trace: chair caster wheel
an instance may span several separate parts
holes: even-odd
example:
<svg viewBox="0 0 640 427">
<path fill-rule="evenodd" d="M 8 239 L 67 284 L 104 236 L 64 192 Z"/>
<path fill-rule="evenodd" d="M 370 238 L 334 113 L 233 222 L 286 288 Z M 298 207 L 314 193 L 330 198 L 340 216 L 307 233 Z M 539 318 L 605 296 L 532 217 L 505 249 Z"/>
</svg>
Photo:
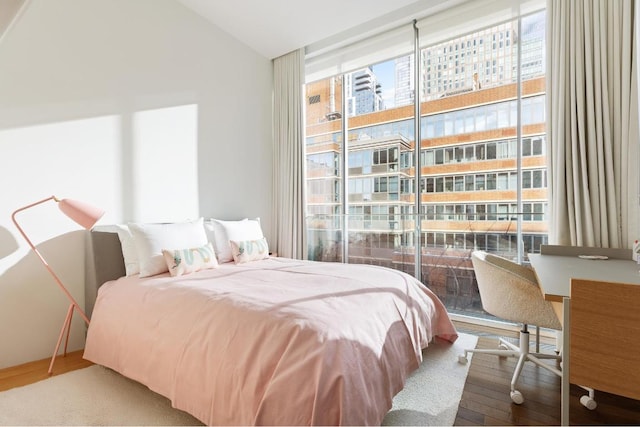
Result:
<svg viewBox="0 0 640 427">
<path fill-rule="evenodd" d="M 590 410 L 595 410 L 597 406 L 597 402 L 594 399 L 587 395 L 583 395 L 580 399 L 580 403 L 585 407 Z"/>
<path fill-rule="evenodd" d="M 505 351 L 510 350 L 508 346 L 506 344 L 502 343 L 500 343 L 498 347 L 498 350 Z M 499 357 L 501 359 L 503 359 L 507 357 L 506 355 L 502 354 L 500 354 Z"/>
<path fill-rule="evenodd" d="M 523 403 L 524 401 L 523 395 L 519 391 L 515 390 L 512 390 L 510 394 L 511 399 L 514 403 L 519 405 Z"/>
<path fill-rule="evenodd" d="M 466 356 L 467 355 L 461 354 L 458 357 L 458 363 L 463 365 L 468 363 L 468 360 Z"/>
</svg>

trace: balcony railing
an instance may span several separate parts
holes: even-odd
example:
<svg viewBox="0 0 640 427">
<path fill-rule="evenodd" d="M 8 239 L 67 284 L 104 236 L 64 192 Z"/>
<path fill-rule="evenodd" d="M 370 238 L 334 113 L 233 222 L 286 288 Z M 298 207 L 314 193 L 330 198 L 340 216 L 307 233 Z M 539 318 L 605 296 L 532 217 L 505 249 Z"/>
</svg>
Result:
<svg viewBox="0 0 640 427">
<path fill-rule="evenodd" d="M 435 215 L 315 215 L 307 217 L 308 243 L 308 259 L 322 261 L 380 265 L 405 272 L 414 276 L 419 270 L 419 279 L 439 297 L 450 312 L 476 317 L 491 318 L 482 308 L 470 255 L 475 250 L 484 250 L 514 260 L 523 259 L 523 263 L 527 263 L 526 254 L 539 252 L 540 244 L 547 244 L 546 221 L 522 221 L 521 234 L 516 233 L 518 217 L 532 218 L 530 213 L 511 213 L 499 216 L 505 220 L 486 220 L 493 217 L 486 213 L 464 214 L 456 213 L 456 221 L 444 221 Z M 420 268 L 416 269 L 416 250 L 420 247 Z M 419 220 L 421 229 L 419 237 L 415 228 Z"/>
</svg>

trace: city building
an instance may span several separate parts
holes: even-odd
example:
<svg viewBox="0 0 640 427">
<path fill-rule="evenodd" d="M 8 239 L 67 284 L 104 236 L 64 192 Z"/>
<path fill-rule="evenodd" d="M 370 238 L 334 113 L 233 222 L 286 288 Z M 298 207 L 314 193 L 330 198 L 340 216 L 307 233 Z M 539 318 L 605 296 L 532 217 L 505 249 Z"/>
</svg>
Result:
<svg viewBox="0 0 640 427">
<path fill-rule="evenodd" d="M 346 76 L 347 102 L 347 110 L 349 116 L 360 115 L 382 110 L 384 109 L 384 103 L 381 92 L 381 85 L 377 82 L 377 77 L 373 72 L 370 67 L 350 73 Z"/>
<path fill-rule="evenodd" d="M 319 100 L 317 104 L 307 105 L 307 211 L 309 215 L 309 254 L 317 259 L 340 260 L 347 253 L 348 262 L 382 265 L 413 273 L 415 261 L 416 221 L 420 221 L 422 280 L 446 302 L 449 309 L 479 309 L 479 301 L 470 259 L 471 250 L 482 249 L 514 258 L 520 244 L 525 253 L 534 252 L 547 241 L 547 184 L 545 156 L 545 80 L 543 70 L 544 25 L 534 20 L 533 31 L 525 36 L 522 55 L 527 58 L 526 80 L 523 71 L 520 103 L 517 98 L 517 45 L 511 23 L 504 24 L 422 50 L 421 58 L 425 65 L 425 93 L 421 107 L 420 180 L 416 183 L 414 105 L 407 102 L 407 79 L 413 68 L 411 55 L 395 59 L 396 107 L 346 117 L 348 139 L 346 158 L 347 186 L 342 184 L 342 120 L 328 120 L 321 112 L 330 110 L 331 86 L 340 87 L 341 76 L 307 84 L 307 97 Z M 342 212 L 342 192 L 346 189 L 348 211 Z M 359 71 L 341 77 L 351 83 Z M 420 200 L 420 211 L 416 212 L 417 196 Z M 517 238 L 520 225 L 522 241 Z M 521 201 L 516 197 L 520 186 Z M 521 143 L 518 147 L 518 124 Z"/>
<path fill-rule="evenodd" d="M 395 59 L 394 62 L 395 82 L 394 103 L 394 107 L 398 107 L 413 104 L 415 96 L 414 95 L 414 63 L 412 55 L 407 55 Z"/>
</svg>

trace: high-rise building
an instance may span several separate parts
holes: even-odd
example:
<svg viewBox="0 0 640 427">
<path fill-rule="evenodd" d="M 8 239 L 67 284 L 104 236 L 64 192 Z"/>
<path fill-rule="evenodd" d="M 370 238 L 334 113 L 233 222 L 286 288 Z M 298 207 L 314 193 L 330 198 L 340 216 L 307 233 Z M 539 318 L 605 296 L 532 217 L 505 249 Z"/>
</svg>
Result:
<svg viewBox="0 0 640 427">
<path fill-rule="evenodd" d="M 403 57 L 395 58 L 394 63 L 395 81 L 394 106 L 397 107 L 413 104 L 414 100 L 414 67 L 413 55 L 408 55 Z"/>
<path fill-rule="evenodd" d="M 382 96 L 382 90 L 375 74 L 370 67 L 369 67 L 347 74 L 345 79 L 347 98 L 347 106 L 348 116 L 352 116 L 370 113 L 384 109 L 384 102 Z"/>
<path fill-rule="evenodd" d="M 422 99 L 431 100 L 450 94 L 482 87 L 487 88 L 508 83 L 514 83 L 517 79 L 517 21 L 510 21 L 497 26 L 472 33 L 452 40 L 428 47 L 422 51 L 423 70 L 422 81 Z M 545 36 L 538 33 L 537 37 L 528 37 L 529 40 L 543 41 Z M 530 75 L 539 75 L 543 69 L 531 70 Z M 544 18 L 542 17 L 537 20 L 544 29 Z M 540 49 L 533 54 L 540 57 Z"/>
<path fill-rule="evenodd" d="M 520 247 L 527 253 L 537 251 L 547 240 L 547 192 L 545 135 L 544 18 L 543 14 L 528 21 L 520 41 L 514 35 L 515 24 L 507 23 L 421 50 L 425 97 L 421 101 L 421 141 L 415 141 L 414 109 L 403 90 L 413 69 L 411 56 L 395 59 L 396 95 L 394 108 L 348 116 L 345 142 L 339 120 L 315 124 L 307 120 L 307 211 L 310 216 L 310 254 L 317 259 L 336 260 L 343 256 L 341 241 L 348 240 L 348 262 L 382 265 L 414 273 L 416 241 L 422 250 L 421 279 L 454 310 L 464 305 L 458 297 L 466 296 L 468 304 L 479 307 L 470 257 L 471 250 L 482 249 L 512 257 Z M 309 100 L 317 94 L 329 92 L 330 79 L 307 85 Z M 355 73 L 344 75 L 347 97 L 352 94 Z M 518 48 L 522 49 L 521 86 L 518 90 L 517 73 Z M 341 160 L 344 156 L 349 164 L 345 172 L 348 182 L 344 186 Z M 419 175 L 415 165 L 415 150 L 419 146 L 421 169 Z M 347 191 L 347 212 L 342 212 L 342 189 Z M 416 211 L 416 198 L 420 198 L 421 212 Z M 416 233 L 416 221 L 420 221 L 420 235 Z"/>
</svg>

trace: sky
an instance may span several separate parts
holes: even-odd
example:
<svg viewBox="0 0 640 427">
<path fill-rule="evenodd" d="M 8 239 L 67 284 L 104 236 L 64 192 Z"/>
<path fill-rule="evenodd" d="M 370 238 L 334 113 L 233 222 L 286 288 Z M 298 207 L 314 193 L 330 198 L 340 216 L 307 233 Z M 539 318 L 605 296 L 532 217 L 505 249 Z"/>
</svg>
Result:
<svg viewBox="0 0 640 427">
<path fill-rule="evenodd" d="M 385 108 L 394 108 L 395 80 L 395 64 L 393 59 L 388 61 L 373 65 L 372 69 L 377 77 L 382 89 L 382 95 L 385 104 Z"/>
</svg>

